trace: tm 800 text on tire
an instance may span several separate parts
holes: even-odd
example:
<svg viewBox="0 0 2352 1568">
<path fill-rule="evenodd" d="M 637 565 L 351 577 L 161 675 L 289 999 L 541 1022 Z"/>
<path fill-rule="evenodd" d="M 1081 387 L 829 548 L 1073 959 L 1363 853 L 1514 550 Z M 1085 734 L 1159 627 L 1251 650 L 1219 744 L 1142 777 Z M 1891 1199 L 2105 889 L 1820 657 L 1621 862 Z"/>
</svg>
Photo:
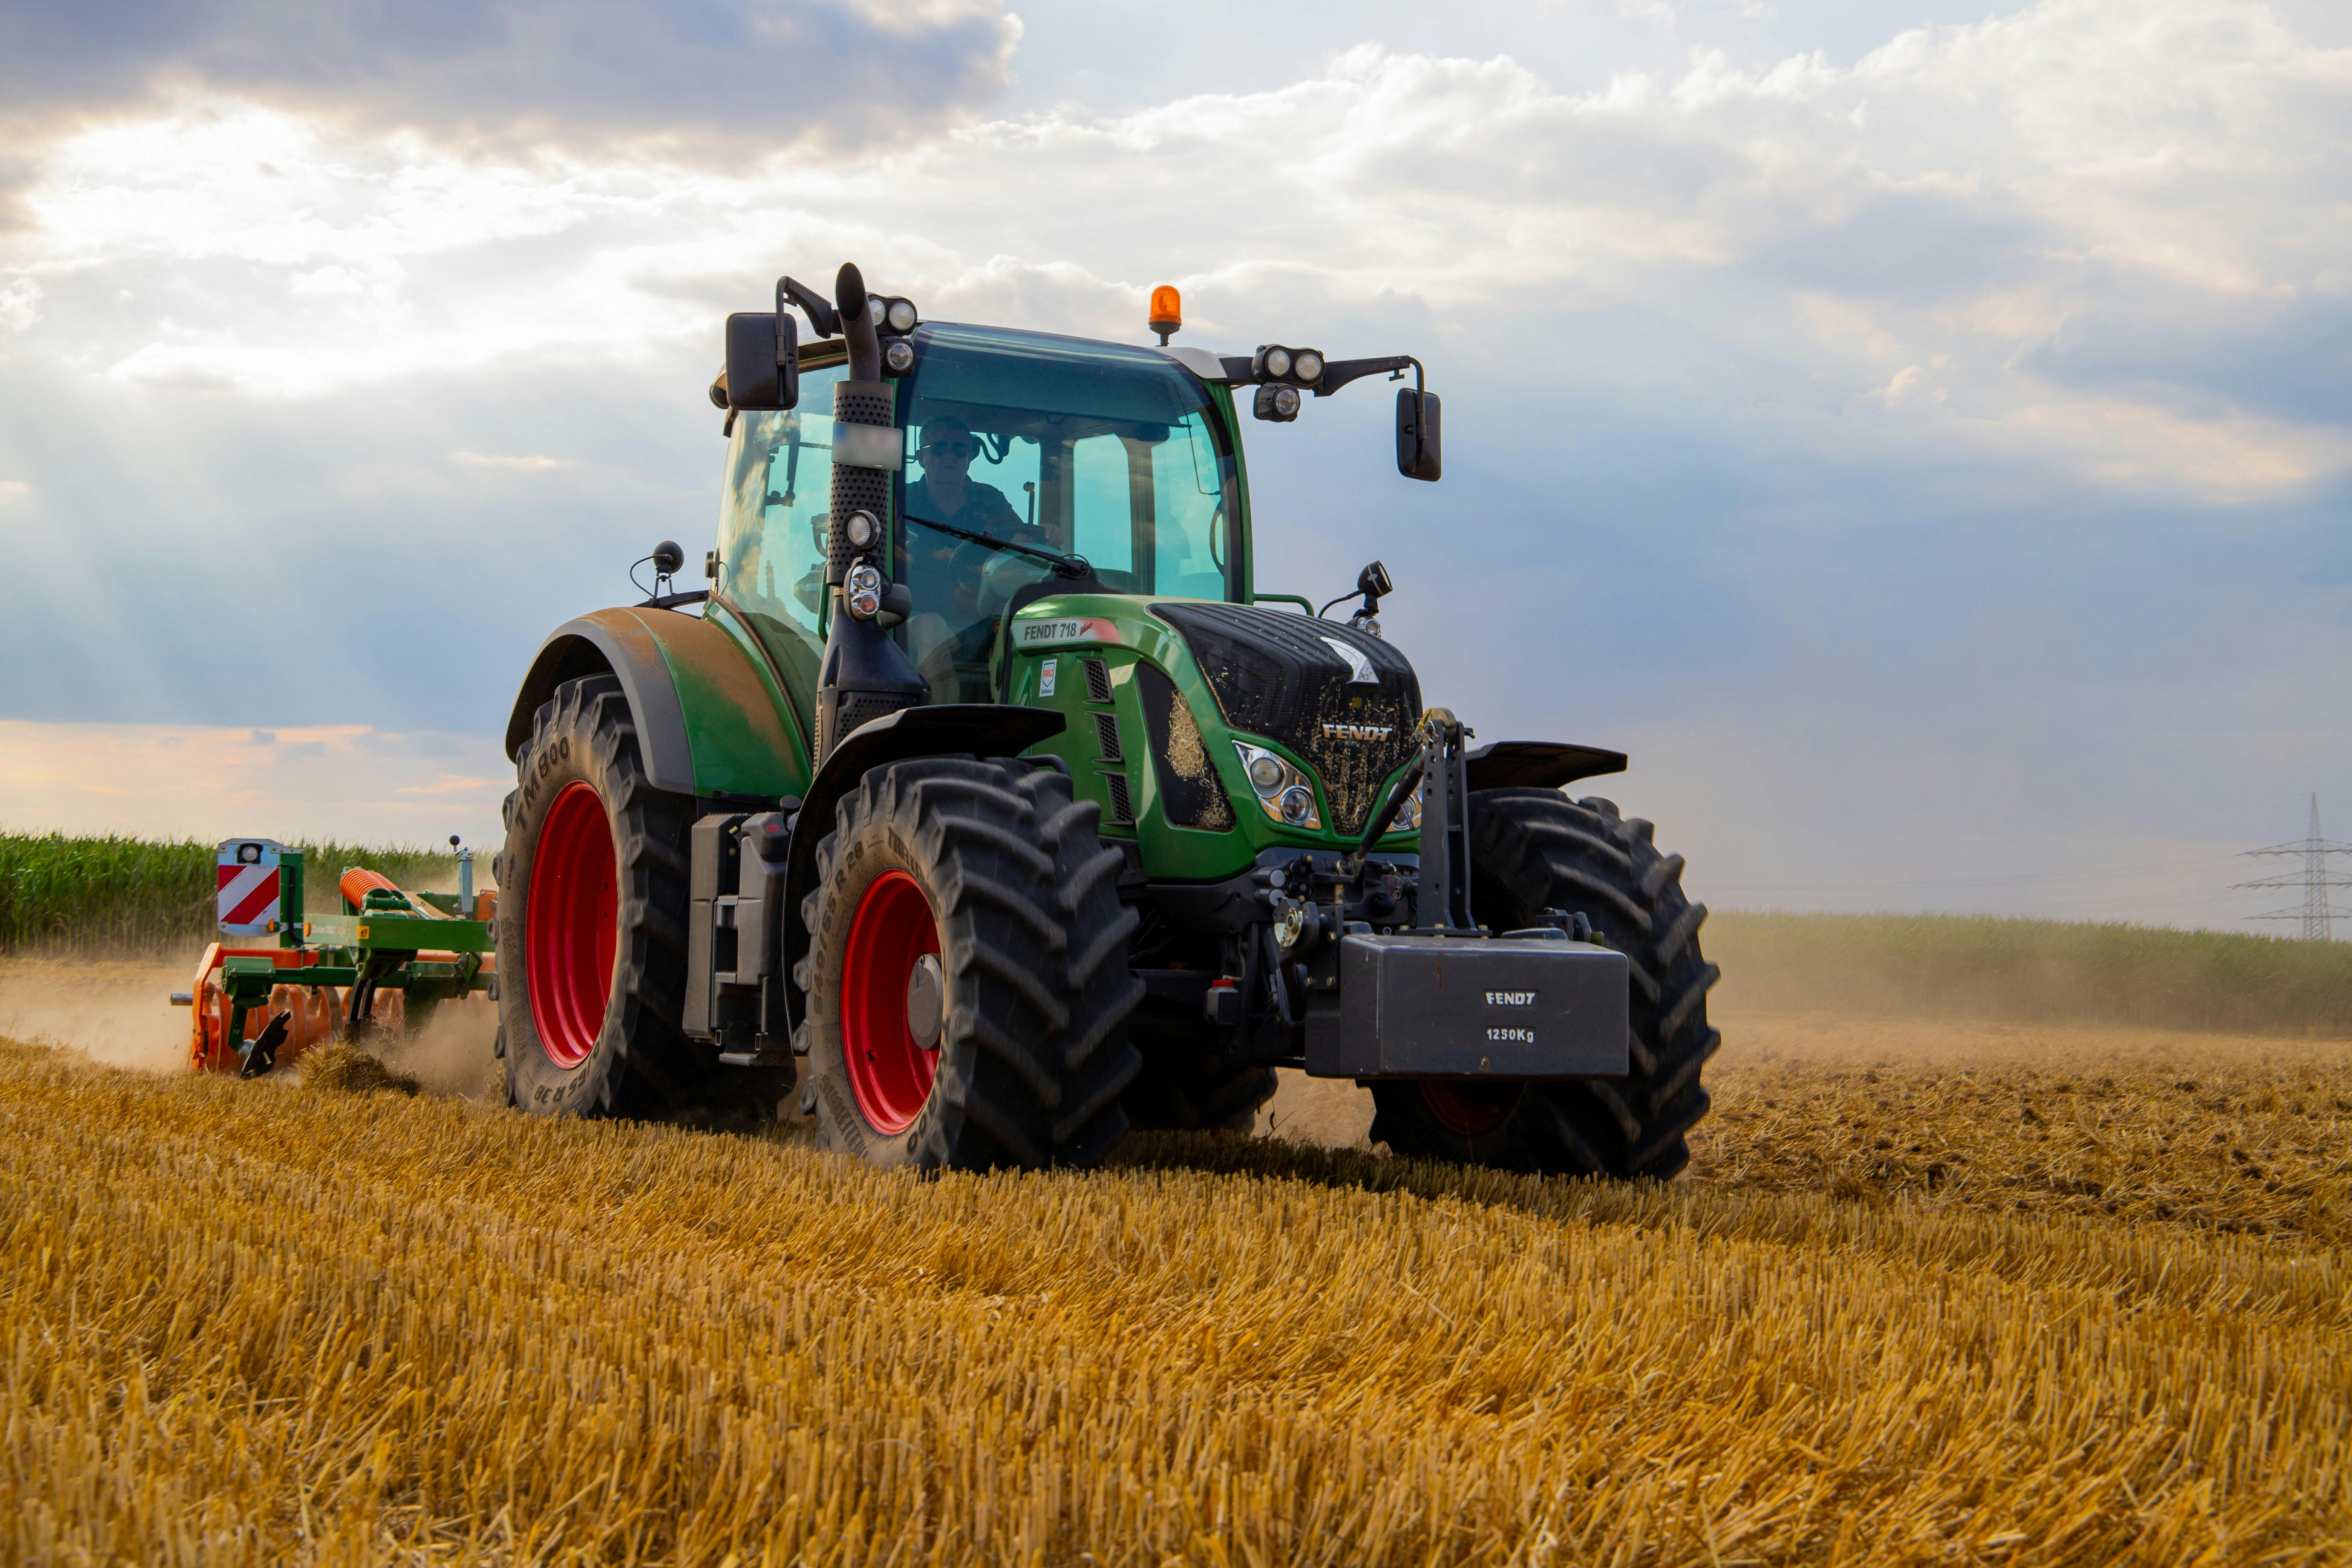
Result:
<svg viewBox="0 0 2352 1568">
<path fill-rule="evenodd" d="M 1097 805 L 1074 801 L 1067 778 L 1017 763 L 924 758 L 875 768 L 838 805 L 835 828 L 817 847 L 817 884 L 803 904 L 811 945 L 794 971 L 807 1001 L 802 1037 L 810 1079 L 802 1104 L 815 1112 L 827 1145 L 878 1164 L 969 1169 L 1095 1164 L 1128 1130 L 1119 1100 L 1139 1065 L 1125 1026 L 1144 989 L 1127 968 L 1127 946 L 1137 919 L 1116 897 L 1121 857 L 1097 837 Z"/>
<path fill-rule="evenodd" d="M 1706 909 L 1687 900 L 1678 882 L 1684 860 L 1656 851 L 1647 821 L 1622 819 L 1612 803 L 1595 797 L 1575 803 L 1551 789 L 1499 789 L 1474 793 L 1469 799 L 1474 913 L 1481 924 L 1499 931 L 1538 925 L 1548 910 L 1583 912 L 1601 941 L 1628 956 L 1630 974 L 1630 1073 L 1624 1079 L 1496 1084 L 1438 1080 L 1374 1084 L 1377 1114 L 1371 1135 L 1400 1153 L 1545 1173 L 1670 1178 L 1688 1162 L 1685 1134 L 1708 1109 L 1700 1071 L 1721 1040 L 1706 1020 L 1705 997 L 1720 973 L 1702 958 L 1697 935 Z"/>
<path fill-rule="evenodd" d="M 686 989 L 686 918 L 689 891 L 687 840 L 693 803 L 647 784 L 632 715 L 617 678 L 601 675 L 566 681 L 539 711 L 530 740 L 518 756 L 519 785 L 505 800 L 507 837 L 499 863 L 499 1025 L 509 1103 L 534 1115 L 666 1118 L 701 1112 L 712 1099 L 714 1061 L 679 1031 L 678 1012 Z"/>
</svg>

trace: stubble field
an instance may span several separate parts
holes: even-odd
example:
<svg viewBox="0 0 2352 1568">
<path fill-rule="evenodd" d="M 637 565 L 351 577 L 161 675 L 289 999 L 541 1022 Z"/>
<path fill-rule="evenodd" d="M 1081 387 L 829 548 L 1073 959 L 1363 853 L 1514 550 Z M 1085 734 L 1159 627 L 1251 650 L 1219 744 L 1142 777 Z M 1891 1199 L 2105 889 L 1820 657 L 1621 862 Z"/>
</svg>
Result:
<svg viewBox="0 0 2352 1568">
<path fill-rule="evenodd" d="M 1362 1131 L 1353 1090 L 1286 1084 L 1266 1138 L 1139 1138 L 1111 1172 L 912 1181 L 833 1161 L 790 1136 L 752 1139 L 636 1125 L 544 1125 L 461 1098 L 154 1077 L 47 1045 L 0 1047 L 0 1559 L 56 1562 L 1567 1563 L 2351 1562 L 2352 1052 L 2342 1043 L 2124 1029 L 1734 1014 L 1691 1173 L 1666 1187 L 1612 1187 L 1421 1166 L 1341 1146 Z M 0 1033 L 40 1034 L 19 986 L 0 985 Z"/>
</svg>

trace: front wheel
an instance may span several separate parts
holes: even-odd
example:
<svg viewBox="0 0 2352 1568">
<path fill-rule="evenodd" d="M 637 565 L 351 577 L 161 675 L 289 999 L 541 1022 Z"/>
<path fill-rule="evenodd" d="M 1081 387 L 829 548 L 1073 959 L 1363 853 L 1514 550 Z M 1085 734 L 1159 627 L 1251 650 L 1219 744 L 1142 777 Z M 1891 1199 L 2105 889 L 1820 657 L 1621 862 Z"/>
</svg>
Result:
<svg viewBox="0 0 2352 1568">
<path fill-rule="evenodd" d="M 1438 1079 L 1374 1083 L 1377 1114 L 1370 1136 L 1398 1153 L 1541 1173 L 1670 1178 L 1688 1162 L 1685 1135 L 1709 1108 L 1700 1072 L 1721 1041 L 1706 1020 L 1705 998 L 1720 972 L 1702 957 L 1696 934 L 1707 912 L 1680 888 L 1681 858 L 1658 853 L 1647 821 L 1622 819 L 1613 803 L 1595 797 L 1574 803 L 1555 790 L 1504 789 L 1474 793 L 1469 799 L 1474 915 L 1495 931 L 1535 926 L 1549 910 L 1584 912 L 1601 941 L 1626 955 L 1631 977 L 1629 1074 L 1623 1079 L 1511 1083 Z"/>
<path fill-rule="evenodd" d="M 814 1110 L 826 1145 L 877 1164 L 963 1169 L 1096 1164 L 1128 1130 L 1119 1098 L 1139 1068 L 1125 1026 L 1144 989 L 1127 966 L 1128 939 L 1138 919 L 1116 896 L 1122 857 L 1097 837 L 1097 805 L 1073 800 L 1069 780 L 1056 773 L 971 759 L 917 759 L 874 768 L 837 807 L 835 830 L 818 844 L 816 885 L 802 906 L 810 944 L 793 976 L 807 996 L 801 1037 L 810 1075 L 803 1109 Z"/>
</svg>

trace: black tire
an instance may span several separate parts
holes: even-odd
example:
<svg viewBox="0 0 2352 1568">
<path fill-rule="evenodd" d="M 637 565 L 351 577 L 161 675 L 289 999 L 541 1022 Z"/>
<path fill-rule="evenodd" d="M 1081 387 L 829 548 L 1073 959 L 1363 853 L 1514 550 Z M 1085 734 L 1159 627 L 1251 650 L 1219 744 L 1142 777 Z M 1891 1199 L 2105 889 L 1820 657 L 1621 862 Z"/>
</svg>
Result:
<svg viewBox="0 0 2352 1568">
<path fill-rule="evenodd" d="M 537 714 L 531 739 L 518 756 L 519 787 L 505 799 L 506 842 L 497 865 L 501 894 L 497 910 L 500 1047 L 509 1104 L 533 1115 L 673 1119 L 709 1113 L 716 1058 L 681 1034 L 678 1013 L 686 992 L 690 799 L 654 789 L 646 780 L 634 721 L 618 678 L 601 674 L 564 682 Z M 614 946 L 601 1019 L 588 1002 L 559 1014 L 557 996 L 575 986 L 574 1000 L 593 994 L 597 963 L 565 963 L 550 957 L 536 972 L 557 982 L 533 1008 L 533 928 L 551 953 L 575 950 L 598 922 L 565 918 L 584 904 L 590 875 L 537 874 L 543 847 L 551 856 L 593 850 L 595 822 L 576 785 L 592 793 L 610 838 Z M 534 892 L 547 901 L 539 922 L 531 919 Z"/>
<path fill-rule="evenodd" d="M 1097 838 L 1098 805 L 1073 800 L 1069 780 L 1058 773 L 968 759 L 930 758 L 877 766 L 837 805 L 834 830 L 816 847 L 816 885 L 802 904 L 810 943 L 793 975 L 807 998 L 802 1039 L 809 1074 L 802 1108 L 814 1111 L 826 1146 L 877 1164 L 958 1169 L 1093 1165 L 1104 1158 L 1129 1129 L 1119 1099 L 1139 1066 L 1125 1027 L 1144 990 L 1128 968 L 1128 942 L 1138 918 L 1116 895 L 1122 857 Z M 893 1077 L 882 1060 L 903 1034 L 913 1049 L 897 932 L 916 932 L 925 922 L 943 993 L 935 1057 L 912 1077 Z M 857 1068 L 849 1060 L 852 1037 L 864 1041 Z M 857 975 L 845 978 L 856 947 Z"/>
<path fill-rule="evenodd" d="M 1709 1108 L 1700 1072 L 1721 1041 L 1706 1016 L 1706 994 L 1720 974 L 1702 955 L 1696 935 L 1707 910 L 1685 898 L 1678 880 L 1685 861 L 1654 849 L 1650 822 L 1621 818 L 1613 803 L 1595 797 L 1574 803 L 1554 790 L 1501 788 L 1469 796 L 1474 916 L 1496 931 L 1535 925 L 1545 909 L 1583 912 L 1602 942 L 1626 954 L 1631 973 L 1629 1076 L 1622 1079 L 1535 1083 L 1472 1101 L 1433 1102 L 1421 1083 L 1374 1083 L 1377 1114 L 1370 1136 L 1399 1153 L 1542 1173 L 1668 1178 L 1688 1163 L 1685 1135 Z"/>
<path fill-rule="evenodd" d="M 1143 1053 L 1141 1070 L 1124 1096 L 1129 1120 L 1133 1129 L 1183 1131 L 1221 1130 L 1247 1133 L 1254 1130 L 1260 1108 L 1276 1093 L 1278 1080 L 1273 1068 L 1254 1065 L 1235 1066 L 1226 1062 L 1210 1042 L 1200 1048 L 1158 1045 Z"/>
</svg>

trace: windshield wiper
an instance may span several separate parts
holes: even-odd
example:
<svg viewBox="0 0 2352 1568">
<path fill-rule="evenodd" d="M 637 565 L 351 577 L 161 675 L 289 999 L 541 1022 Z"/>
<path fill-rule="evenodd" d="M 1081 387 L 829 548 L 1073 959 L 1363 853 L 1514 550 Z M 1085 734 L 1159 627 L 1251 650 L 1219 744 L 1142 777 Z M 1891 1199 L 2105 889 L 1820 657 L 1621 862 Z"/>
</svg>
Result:
<svg viewBox="0 0 2352 1568">
<path fill-rule="evenodd" d="M 1002 539 L 984 533 L 905 513 L 905 521 L 918 524 L 968 542 L 981 544 L 994 550 L 1024 555 L 1050 563 L 1060 576 L 1074 580 L 1082 580 L 1093 574 L 1091 565 L 1083 556 L 1060 553 Z"/>
</svg>

